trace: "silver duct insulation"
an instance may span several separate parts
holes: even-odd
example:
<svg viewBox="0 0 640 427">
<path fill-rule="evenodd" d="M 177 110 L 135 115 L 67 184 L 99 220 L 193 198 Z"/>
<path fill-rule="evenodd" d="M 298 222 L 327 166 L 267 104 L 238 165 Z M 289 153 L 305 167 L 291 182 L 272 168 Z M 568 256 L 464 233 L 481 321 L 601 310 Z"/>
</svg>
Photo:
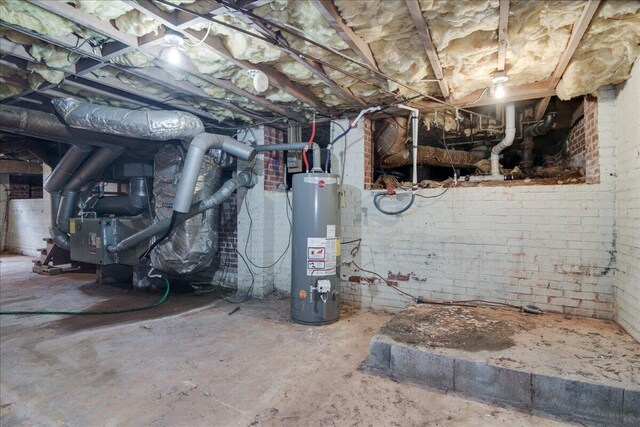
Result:
<svg viewBox="0 0 640 427">
<path fill-rule="evenodd" d="M 56 110 L 71 127 L 117 135 L 163 141 L 173 139 L 190 140 L 205 131 L 201 120 L 193 114 L 180 111 L 151 111 L 133 110 L 99 105 L 81 102 L 72 98 L 60 98 L 52 101 Z"/>
<path fill-rule="evenodd" d="M 87 160 L 74 174 L 73 178 L 67 182 L 63 190 L 57 217 L 57 226 L 59 230 L 68 233 L 69 231 L 69 220 L 74 214 L 77 208 L 80 189 L 91 181 L 97 179 L 105 168 L 123 154 L 125 148 L 119 147 L 105 147 L 100 149 Z"/>
<path fill-rule="evenodd" d="M 212 262 L 218 247 L 218 239 L 219 217 L 217 209 L 212 209 L 200 215 L 187 220 L 180 224 L 175 226 L 171 236 L 156 248 L 151 254 L 151 266 L 171 274 L 185 274 L 197 272 L 207 268 Z M 176 149 L 171 146 L 165 146 L 156 153 L 154 160 L 154 167 L 155 173 L 153 190 L 155 207 L 155 223 L 170 219 L 173 212 L 173 202 L 176 196 L 177 180 L 181 171 L 181 160 Z M 220 186 L 221 169 L 210 157 L 206 157 L 201 164 L 197 178 L 194 198 L 198 201 L 211 196 Z"/>
<path fill-rule="evenodd" d="M 149 206 L 149 197 L 147 189 L 146 177 L 134 177 L 129 180 L 129 190 L 127 195 L 106 196 L 102 197 L 97 195 L 92 197 L 87 200 L 87 211 L 95 212 L 97 215 L 111 214 L 118 216 L 135 216 L 140 214 L 147 210 Z"/>
<path fill-rule="evenodd" d="M 252 160 L 256 154 L 256 150 L 252 147 L 241 143 L 229 136 L 202 133 L 193 139 L 190 143 L 181 176 L 173 203 L 173 210 L 180 213 L 185 213 L 189 211 L 192 201 L 197 180 L 201 165 L 207 152 L 212 149 L 219 149 L 226 153 L 244 160 Z"/>
<path fill-rule="evenodd" d="M 236 177 L 226 181 L 218 191 L 210 197 L 197 203 L 192 205 L 188 213 L 179 215 L 175 223 L 179 224 L 188 219 L 193 217 L 221 204 L 226 200 L 238 189 L 242 187 L 251 187 L 255 185 L 256 177 L 248 172 L 240 172 Z M 132 248 L 145 240 L 162 233 L 166 232 L 170 224 L 170 217 L 156 222 L 149 227 L 125 239 L 115 246 L 106 248 L 109 252 L 114 253 Z"/>
<path fill-rule="evenodd" d="M 73 128 L 64 123 L 57 115 L 43 112 L 5 105 L 0 105 L 0 130 L 19 134 L 73 145 L 80 144 L 102 147 L 116 145 L 131 148 L 142 147 L 149 144 L 147 140 L 112 135 Z"/>
</svg>

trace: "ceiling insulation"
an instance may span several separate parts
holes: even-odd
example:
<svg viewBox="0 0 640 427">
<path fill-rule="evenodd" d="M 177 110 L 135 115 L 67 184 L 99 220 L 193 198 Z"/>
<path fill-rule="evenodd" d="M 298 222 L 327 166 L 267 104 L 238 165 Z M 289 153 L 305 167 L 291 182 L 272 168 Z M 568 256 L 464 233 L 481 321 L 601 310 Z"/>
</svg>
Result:
<svg viewBox="0 0 640 427">
<path fill-rule="evenodd" d="M 434 95 L 441 95 L 437 83 L 427 81 L 435 78 L 427 58 L 424 47 L 417 33 L 411 17 L 403 2 L 379 0 L 364 2 L 345 0 L 335 0 L 335 4 L 345 22 L 365 41 L 369 44 L 380 71 L 392 79 L 402 82 L 423 93 Z M 399 94 L 410 97 L 415 96 L 417 92 L 391 84 L 390 89 L 397 89 Z"/>
<path fill-rule="evenodd" d="M 590 93 L 595 95 L 598 88 L 604 85 L 621 83 L 629 78 L 632 66 L 640 54 L 640 3 L 636 0 L 608 1 L 600 8 L 583 38 L 557 87 L 557 94 L 560 99 L 566 100 L 579 95 Z"/>
<path fill-rule="evenodd" d="M 110 60 L 112 62 L 119 65 L 137 68 L 152 66 L 154 64 L 155 58 L 149 55 L 142 52 L 133 50 L 123 54 L 117 56 Z"/>
<path fill-rule="evenodd" d="M 85 12 L 96 15 L 105 20 L 110 20 L 115 19 L 128 12 L 134 9 L 133 6 L 120 1 L 114 0 L 105 1 L 103 0 L 67 0 L 68 3 L 72 4 L 77 8 Z"/>
</svg>

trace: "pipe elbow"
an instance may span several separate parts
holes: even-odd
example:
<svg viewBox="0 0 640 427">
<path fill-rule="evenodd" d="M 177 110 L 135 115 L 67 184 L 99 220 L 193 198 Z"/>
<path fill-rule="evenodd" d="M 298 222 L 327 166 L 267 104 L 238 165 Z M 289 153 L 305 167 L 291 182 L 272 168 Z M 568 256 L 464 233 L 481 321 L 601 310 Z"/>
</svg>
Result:
<svg viewBox="0 0 640 427">
<path fill-rule="evenodd" d="M 70 238 L 68 234 L 55 227 L 51 226 L 49 230 L 52 239 L 56 245 L 62 249 L 69 251 L 70 249 Z"/>
</svg>

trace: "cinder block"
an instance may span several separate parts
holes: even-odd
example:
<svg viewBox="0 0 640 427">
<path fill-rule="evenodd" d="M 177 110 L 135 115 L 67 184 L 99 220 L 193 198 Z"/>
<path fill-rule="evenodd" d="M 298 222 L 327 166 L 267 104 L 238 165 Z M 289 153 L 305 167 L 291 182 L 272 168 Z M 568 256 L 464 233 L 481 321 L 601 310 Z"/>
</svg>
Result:
<svg viewBox="0 0 640 427">
<path fill-rule="evenodd" d="M 623 406 L 623 389 L 577 381 L 568 380 L 556 377 L 534 374 L 532 380 L 532 408 L 558 415 L 580 418 L 602 422 L 622 422 Z"/>
<path fill-rule="evenodd" d="M 632 426 L 636 426 L 640 425 L 640 391 L 624 390 L 623 405 L 623 419 L 624 425 Z"/>
<path fill-rule="evenodd" d="M 420 349 L 394 344 L 391 347 L 391 357 L 390 359 L 391 371 L 394 376 L 406 378 L 414 382 L 441 389 L 448 390 L 453 389 L 453 371 L 454 359 L 429 352 L 428 349 Z"/>
<path fill-rule="evenodd" d="M 384 340 L 380 336 L 376 336 L 371 339 L 369 349 L 369 353 L 367 362 L 367 366 L 370 368 L 390 373 L 390 343 Z"/>
<path fill-rule="evenodd" d="M 523 407 L 529 407 L 531 403 L 531 374 L 529 373 L 465 360 L 455 359 L 455 366 L 454 389 L 463 393 L 482 398 L 494 399 Z"/>
</svg>

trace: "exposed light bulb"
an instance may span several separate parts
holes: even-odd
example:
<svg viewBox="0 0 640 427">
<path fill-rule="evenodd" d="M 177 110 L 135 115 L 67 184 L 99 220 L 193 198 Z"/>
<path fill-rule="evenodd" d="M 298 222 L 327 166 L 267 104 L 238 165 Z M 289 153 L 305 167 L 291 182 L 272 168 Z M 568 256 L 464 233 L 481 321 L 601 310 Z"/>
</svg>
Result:
<svg viewBox="0 0 640 427">
<path fill-rule="evenodd" d="M 179 65 L 182 59 L 182 55 L 178 48 L 174 46 L 170 47 L 166 48 L 163 53 L 163 56 L 165 60 L 169 63 L 173 65 Z"/>
<path fill-rule="evenodd" d="M 492 81 L 495 85 L 493 92 L 494 98 L 505 98 L 505 88 L 504 84 L 508 81 L 508 77 L 503 73 L 505 72 L 501 72 L 496 74 Z"/>
<path fill-rule="evenodd" d="M 494 97 L 497 98 L 504 98 L 505 94 L 505 89 L 503 84 L 497 84 L 494 91 Z"/>
</svg>

